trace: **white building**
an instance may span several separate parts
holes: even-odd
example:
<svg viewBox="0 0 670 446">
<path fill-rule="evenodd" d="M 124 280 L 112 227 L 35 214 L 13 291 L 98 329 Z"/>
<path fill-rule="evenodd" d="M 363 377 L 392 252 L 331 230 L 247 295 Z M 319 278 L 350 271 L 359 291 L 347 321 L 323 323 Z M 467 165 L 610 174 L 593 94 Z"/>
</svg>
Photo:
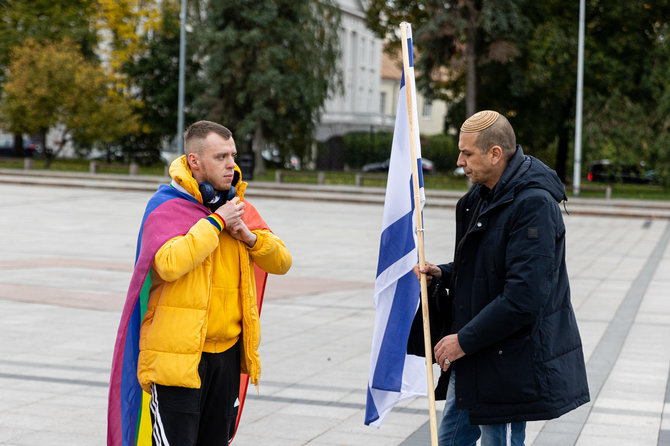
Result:
<svg viewBox="0 0 670 446">
<path fill-rule="evenodd" d="M 381 64 L 380 103 L 380 109 L 385 121 L 391 120 L 392 124 L 394 122 L 402 74 L 402 57 L 400 52 L 394 57 L 389 55 L 386 51 L 382 51 Z M 422 135 L 432 135 L 442 133 L 447 110 L 447 103 L 442 100 L 427 101 L 420 92 L 417 92 L 417 106 L 419 125 L 419 130 Z M 414 72 L 417 77 L 422 74 Z"/>
<path fill-rule="evenodd" d="M 367 28 L 365 22 L 365 7 L 361 0 L 337 0 L 342 16 L 340 40 L 341 52 L 341 70 L 343 75 L 344 93 L 327 100 L 316 136 L 317 141 L 326 141 L 335 136 L 341 136 L 352 131 L 366 131 L 393 130 L 402 69 L 401 58 L 394 62 L 388 55 L 383 54 L 383 41 Z M 434 101 L 431 105 L 418 93 L 419 126 L 421 134 L 428 135 L 441 133 L 446 113 L 446 104 L 442 101 Z"/>
<path fill-rule="evenodd" d="M 342 16 L 340 39 L 341 53 L 340 68 L 342 72 L 344 92 L 326 102 L 320 125 L 317 130 L 317 140 L 324 141 L 334 136 L 342 135 L 350 131 L 359 130 L 370 131 L 372 127 L 377 128 L 384 124 L 379 106 L 380 72 L 382 41 L 365 26 L 365 12 L 362 2 L 358 0 L 337 0 Z"/>
</svg>

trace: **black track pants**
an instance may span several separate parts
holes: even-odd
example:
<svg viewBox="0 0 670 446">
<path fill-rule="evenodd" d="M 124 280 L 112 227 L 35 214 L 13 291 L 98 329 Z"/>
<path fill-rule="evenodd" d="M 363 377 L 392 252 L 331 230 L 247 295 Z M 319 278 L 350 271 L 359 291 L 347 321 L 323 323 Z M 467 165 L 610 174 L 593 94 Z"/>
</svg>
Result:
<svg viewBox="0 0 670 446">
<path fill-rule="evenodd" d="M 240 368 L 240 350 L 237 344 L 223 353 L 203 353 L 198 369 L 202 384 L 200 389 L 164 386 L 153 383 L 151 401 L 151 415 L 153 431 L 152 445 L 157 446 L 226 446 L 234 433 L 239 404 Z"/>
</svg>

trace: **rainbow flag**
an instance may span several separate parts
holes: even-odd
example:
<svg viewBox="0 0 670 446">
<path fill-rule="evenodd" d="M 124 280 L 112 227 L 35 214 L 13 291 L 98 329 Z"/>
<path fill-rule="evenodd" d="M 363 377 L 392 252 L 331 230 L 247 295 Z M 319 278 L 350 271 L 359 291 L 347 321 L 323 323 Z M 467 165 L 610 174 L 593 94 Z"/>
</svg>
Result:
<svg viewBox="0 0 670 446">
<path fill-rule="evenodd" d="M 151 283 L 151 276 L 150 272 L 156 252 L 165 242 L 173 237 L 186 234 L 195 222 L 207 216 L 212 212 L 193 197 L 167 185 L 161 185 L 147 205 L 143 218 L 137 244 L 135 265 L 119 327 L 113 356 L 108 404 L 108 446 L 138 446 L 151 445 L 151 423 L 149 407 L 150 395 L 143 391 L 137 379 L 137 366 L 139 351 L 139 335 L 141 322 L 146 311 Z M 253 207 L 247 201 L 243 219 L 250 229 L 269 229 L 265 223 Z M 255 265 L 254 269 L 259 313 L 261 308 L 267 274 Z M 248 383 L 248 375 L 241 375 L 240 380 L 239 408 L 237 423 L 239 425 Z"/>
</svg>

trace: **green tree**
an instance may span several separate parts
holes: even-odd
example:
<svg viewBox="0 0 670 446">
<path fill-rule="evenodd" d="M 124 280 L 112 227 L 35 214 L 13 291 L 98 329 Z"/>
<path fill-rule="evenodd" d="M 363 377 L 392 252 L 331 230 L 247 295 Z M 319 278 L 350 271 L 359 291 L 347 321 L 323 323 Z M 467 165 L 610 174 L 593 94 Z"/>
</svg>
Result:
<svg viewBox="0 0 670 446">
<path fill-rule="evenodd" d="M 336 64 L 339 54 L 339 47 L 337 33 L 340 21 L 339 11 L 330 0 L 222 0 L 209 3 L 202 29 L 198 31 L 202 59 L 206 60 L 204 76 L 207 87 L 199 103 L 206 116 L 232 128 L 241 151 L 250 145 L 255 154 L 257 174 L 263 171 L 261 151 L 269 144 L 285 155 L 292 152 L 304 159 L 312 144 L 316 126 L 325 100 L 341 84 Z"/>
<path fill-rule="evenodd" d="M 669 165 L 667 132 L 669 124 L 668 117 L 668 99 L 670 95 L 670 83 L 668 76 L 670 49 L 669 37 L 670 15 L 670 0 L 660 0 L 630 4 L 620 4 L 614 1 L 590 2 L 587 17 L 587 43 L 586 47 L 584 116 L 585 126 L 585 155 L 594 158 L 610 156 L 616 160 L 629 164 L 643 160 L 655 167 L 663 168 Z"/>
<path fill-rule="evenodd" d="M 510 119 L 526 152 L 538 156 L 556 169 L 561 179 L 566 180 L 574 133 L 578 21 L 578 2 L 520 0 L 516 2 L 474 2 L 475 10 L 480 12 L 476 22 L 481 28 L 474 48 L 503 48 L 489 53 L 503 57 L 488 57 L 478 49 L 475 57 L 461 57 L 468 45 L 467 28 L 470 1 L 456 2 L 435 2 L 431 0 L 373 0 L 369 18 L 379 33 L 394 31 L 401 18 L 414 23 L 416 45 L 420 57 L 416 71 L 433 74 L 428 80 L 417 79 L 417 83 L 425 94 L 443 97 L 451 102 L 446 126 L 457 125 L 465 118 L 465 102 L 470 93 L 462 81 L 462 72 L 454 62 L 476 61 L 477 109 L 489 108 L 501 111 Z M 670 164 L 667 132 L 669 99 L 668 86 L 668 19 L 670 15 L 670 0 L 662 0 L 634 3 L 609 0 L 586 0 L 584 108 L 584 160 L 609 157 L 616 161 L 644 160 L 662 172 Z"/>
<path fill-rule="evenodd" d="M 655 165 L 659 148 L 657 135 L 662 133 L 663 115 L 659 108 L 664 92 L 668 90 L 667 72 L 668 64 L 667 32 L 670 2 L 666 0 L 643 3 L 620 3 L 610 0 L 586 0 L 586 20 L 584 74 L 583 165 L 587 169 L 589 160 L 607 158 L 626 164 L 634 164 L 642 160 Z M 511 87 L 492 90 L 514 107 L 517 114 L 515 125 L 522 140 L 527 141 L 536 152 L 556 155 L 546 160 L 552 163 L 560 177 L 565 181 L 567 176 L 567 162 L 570 157 L 574 131 L 578 20 L 578 5 L 553 0 L 542 2 L 527 2 L 523 10 L 534 26 L 518 36 L 527 43 L 517 64 L 497 79 Z"/>
<path fill-rule="evenodd" d="M 97 37 L 94 23 L 90 18 L 94 13 L 97 0 L 0 0 L 0 84 L 4 81 L 5 73 L 9 63 L 12 48 L 21 45 L 24 40 L 28 38 L 39 40 L 60 40 L 67 37 L 78 44 L 83 54 L 88 58 L 94 58 L 94 49 L 97 43 Z"/>
<path fill-rule="evenodd" d="M 527 2 L 522 7 L 526 20 L 532 25 L 520 28 L 514 36 L 519 54 L 512 64 L 504 65 L 494 65 L 481 76 L 480 90 L 482 97 L 486 97 L 485 107 L 502 111 L 511 121 L 517 134 L 517 139 L 524 147 L 525 152 L 534 155 L 555 168 L 560 178 L 566 180 L 566 165 L 574 135 L 575 95 L 577 56 L 578 3 L 566 3 L 555 0 L 549 0 L 544 2 Z"/>
<path fill-rule="evenodd" d="M 95 20 L 98 31 L 102 35 L 106 45 L 98 50 L 104 53 L 114 73 L 121 73 L 123 65 L 129 61 L 145 48 L 147 43 L 146 37 L 152 33 L 162 22 L 161 11 L 162 4 L 167 3 L 169 8 L 174 1 L 168 0 L 164 2 L 159 0 L 96 0 L 98 6 L 92 20 Z"/>
<path fill-rule="evenodd" d="M 96 5 L 96 0 L 0 0 L 0 88 L 5 81 L 12 49 L 21 45 L 25 39 L 30 38 L 40 40 L 59 40 L 67 37 L 77 43 L 85 57 L 91 59 L 95 57 L 94 48 L 98 42 L 94 23 L 90 19 L 94 12 Z M 15 152 L 20 155 L 23 151 L 20 132 L 15 137 Z"/>
<path fill-rule="evenodd" d="M 453 102 L 462 96 L 465 101 L 465 111 L 461 110 L 452 120 L 460 123 L 478 109 L 479 72 L 494 63 L 505 64 L 512 62 L 520 52 L 512 36 L 528 23 L 521 12 L 521 0 L 501 0 L 494 2 L 471 0 L 438 1 L 434 0 L 371 0 L 367 13 L 367 25 L 380 36 L 396 42 L 399 37 L 396 31 L 401 21 L 410 21 L 413 26 L 414 41 L 418 54 L 416 66 L 418 72 L 417 87 L 429 98 L 438 98 Z"/>
<path fill-rule="evenodd" d="M 104 73 L 98 64 L 84 59 L 78 46 L 68 39 L 57 42 L 40 43 L 32 39 L 27 39 L 12 51 L 7 79 L 3 87 L 0 115 L 2 124 L 7 130 L 18 133 L 40 133 L 44 136 L 49 128 L 59 128 L 62 132 L 56 147 L 52 149 L 45 146 L 45 152 L 49 154 L 47 161 L 47 167 L 69 141 L 110 143 L 124 135 L 137 131 L 137 124 L 126 98 L 110 87 L 112 79 Z"/>
<path fill-rule="evenodd" d="M 122 71 L 132 86 L 131 90 L 135 101 L 135 112 L 141 121 L 141 131 L 135 135 L 130 135 L 122 141 L 123 151 L 136 157 L 140 156 L 145 159 L 157 159 L 161 148 L 167 146 L 175 136 L 177 129 L 177 123 L 180 29 L 179 12 L 180 5 L 178 0 L 165 0 L 161 6 L 160 19 L 153 32 L 145 34 L 137 46 L 142 49 L 134 54 L 124 63 Z M 186 38 L 187 46 L 185 104 L 192 104 L 197 94 L 201 91 L 202 83 L 198 75 L 201 66 L 192 51 L 193 32 L 189 31 Z M 197 118 L 191 107 L 185 109 L 185 121 L 192 121 Z"/>
</svg>

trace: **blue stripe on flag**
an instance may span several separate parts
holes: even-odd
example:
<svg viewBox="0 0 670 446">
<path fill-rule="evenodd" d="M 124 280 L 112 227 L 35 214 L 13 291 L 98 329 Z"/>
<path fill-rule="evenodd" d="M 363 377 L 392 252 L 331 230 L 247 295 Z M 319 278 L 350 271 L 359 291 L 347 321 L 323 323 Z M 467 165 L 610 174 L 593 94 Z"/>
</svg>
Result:
<svg viewBox="0 0 670 446">
<path fill-rule="evenodd" d="M 413 56 L 412 39 L 410 38 L 407 39 L 408 52 L 409 66 L 412 67 L 413 67 Z"/>
<path fill-rule="evenodd" d="M 367 391 L 366 412 L 365 416 L 366 424 L 371 423 L 379 419 L 379 414 L 375 405 L 373 396 L 370 389 L 368 385 Z"/>
<path fill-rule="evenodd" d="M 372 383 L 372 387 L 376 389 L 400 392 L 401 388 L 408 336 L 417 307 L 420 289 L 418 280 L 412 270 L 398 280 L 392 305 L 382 342 L 377 362 L 380 366 L 375 368 Z"/>
<path fill-rule="evenodd" d="M 141 323 L 140 316 L 140 303 L 138 299 L 133 308 L 132 314 L 128 324 L 122 363 L 121 386 L 122 389 L 130 389 L 126 395 L 122 395 L 123 400 L 121 403 L 122 437 L 124 440 L 124 444 L 135 444 L 135 439 L 137 432 L 137 417 L 141 404 L 142 394 L 142 390 L 137 379 L 137 369 L 139 349 L 139 327 Z"/>
<path fill-rule="evenodd" d="M 412 210 L 386 228 L 382 233 L 381 238 L 378 264 L 377 277 L 389 267 L 414 249 L 415 249 L 415 243 L 413 235 L 414 230 L 413 219 L 413 208 Z"/>
</svg>

